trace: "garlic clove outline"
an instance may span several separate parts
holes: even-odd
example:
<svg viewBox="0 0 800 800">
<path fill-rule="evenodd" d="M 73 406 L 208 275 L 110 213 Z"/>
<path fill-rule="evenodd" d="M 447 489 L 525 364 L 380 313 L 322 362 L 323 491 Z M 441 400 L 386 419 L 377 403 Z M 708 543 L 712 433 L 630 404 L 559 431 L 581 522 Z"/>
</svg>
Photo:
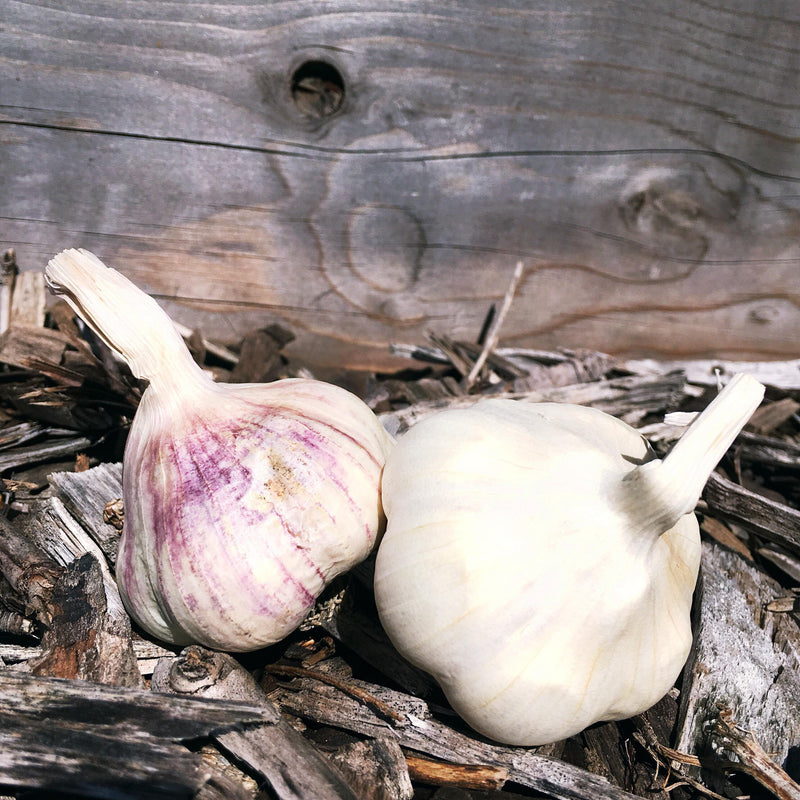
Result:
<svg viewBox="0 0 800 800">
<path fill-rule="evenodd" d="M 419 423 L 399 439 L 384 468 L 383 499 L 389 523 L 376 557 L 375 596 L 382 624 L 399 652 L 438 680 L 455 711 L 478 732 L 509 745 L 537 745 L 563 739 L 600 720 L 628 718 L 649 708 L 673 686 L 691 646 L 690 608 L 700 560 L 699 526 L 692 512 L 708 475 L 762 399 L 764 387 L 749 376 L 737 376 L 695 421 L 664 461 L 655 460 L 645 440 L 633 428 L 597 410 L 565 404 L 528 404 L 502 399 L 482 400 L 470 408 L 444 411 Z"/>
<path fill-rule="evenodd" d="M 380 495 L 380 474 L 392 441 L 366 404 L 342 388 L 316 380 L 289 379 L 267 384 L 216 384 L 197 366 L 169 317 L 152 298 L 86 250 L 66 250 L 52 259 L 44 272 L 52 291 L 62 295 L 107 344 L 127 361 L 134 375 L 148 381 L 128 435 L 123 465 L 124 519 L 116 572 L 122 598 L 133 619 L 156 638 L 179 645 L 194 643 L 229 651 L 250 651 L 281 640 L 299 625 L 327 583 L 369 555 L 385 524 Z"/>
</svg>

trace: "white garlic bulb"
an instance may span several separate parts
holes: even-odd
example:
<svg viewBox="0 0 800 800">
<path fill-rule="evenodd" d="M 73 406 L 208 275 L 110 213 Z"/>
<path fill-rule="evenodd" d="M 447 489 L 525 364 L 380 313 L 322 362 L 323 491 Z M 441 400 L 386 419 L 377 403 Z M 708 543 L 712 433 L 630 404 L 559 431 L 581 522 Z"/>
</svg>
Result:
<svg viewBox="0 0 800 800">
<path fill-rule="evenodd" d="M 687 657 L 691 642 L 690 607 L 699 566 L 700 542 L 694 508 L 708 476 L 763 397 L 763 387 L 751 377 L 738 375 L 696 420 L 663 461 L 655 459 L 644 439 L 626 424 L 597 410 L 565 404 L 528 404 L 502 399 L 481 401 L 469 409 L 447 410 L 420 422 L 398 441 L 384 469 L 383 500 L 389 522 L 376 558 L 375 595 L 382 624 L 399 652 L 438 680 L 455 711 L 478 732 L 506 744 L 535 745 L 563 739 L 600 720 L 623 719 L 648 709 L 672 687 Z"/>
<path fill-rule="evenodd" d="M 350 392 L 323 382 L 296 378 L 267 384 L 215 384 L 195 363 L 170 319 L 154 300 L 87 251 L 64 250 L 49 263 L 45 275 L 52 289 L 65 297 L 90 326 L 127 361 L 135 375 L 149 382 L 133 421 L 126 446 L 123 467 L 125 518 L 115 571 L 124 603 L 133 618 L 154 637 L 178 644 L 197 643 L 224 650 L 252 650 L 282 639 L 302 621 L 324 587 L 336 576 L 364 559 L 372 550 L 383 523 L 379 484 L 382 467 L 391 442 L 370 409 Z"/>
</svg>

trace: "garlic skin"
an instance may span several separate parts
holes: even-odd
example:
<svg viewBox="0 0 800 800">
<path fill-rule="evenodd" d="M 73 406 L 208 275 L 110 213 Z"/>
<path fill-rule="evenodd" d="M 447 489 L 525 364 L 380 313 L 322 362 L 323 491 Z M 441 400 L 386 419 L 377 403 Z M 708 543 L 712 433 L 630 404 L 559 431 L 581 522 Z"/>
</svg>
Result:
<svg viewBox="0 0 800 800">
<path fill-rule="evenodd" d="M 229 651 L 253 650 L 281 640 L 300 624 L 325 586 L 335 577 L 361 561 L 372 551 L 384 522 L 380 494 L 380 474 L 392 442 L 370 409 L 349 391 L 317 380 L 289 379 L 267 384 L 216 384 L 196 365 L 170 319 L 154 300 L 87 251 L 68 250 L 57 255 L 46 268 L 47 281 L 109 345 L 126 359 L 135 375 L 148 381 L 129 433 L 123 461 L 125 516 L 115 572 L 124 604 L 135 621 L 156 638 L 179 645 L 194 643 Z"/>
<path fill-rule="evenodd" d="M 700 560 L 699 529 L 693 510 L 708 475 L 762 399 L 763 387 L 749 376 L 738 376 L 694 422 L 663 462 L 654 458 L 645 440 L 630 426 L 597 410 L 565 404 L 529 404 L 503 399 L 485 400 L 467 409 L 444 411 L 417 424 L 398 441 L 384 468 L 383 496 L 388 522 L 376 559 L 375 594 L 381 622 L 398 651 L 438 680 L 455 711 L 478 732 L 506 744 L 537 745 L 564 739 L 601 720 L 628 718 L 649 708 L 672 687 L 687 657 L 692 639 L 690 608 Z"/>
</svg>

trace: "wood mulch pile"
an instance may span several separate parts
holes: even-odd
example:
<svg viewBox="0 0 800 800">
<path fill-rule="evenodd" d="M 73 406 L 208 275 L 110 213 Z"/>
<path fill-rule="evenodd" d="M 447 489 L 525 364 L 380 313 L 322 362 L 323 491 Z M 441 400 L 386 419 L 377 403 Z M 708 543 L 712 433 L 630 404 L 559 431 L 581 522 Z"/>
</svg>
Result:
<svg viewBox="0 0 800 800">
<path fill-rule="evenodd" d="M 596 725 L 569 740 L 538 748 L 503 747 L 477 736 L 460 722 L 430 679 L 400 658 L 382 632 L 372 603 L 369 561 L 330 587 L 301 629 L 278 646 L 235 657 L 199 648 L 171 649 L 133 629 L 116 590 L 113 569 L 122 518 L 121 462 L 125 436 L 142 388 L 61 302 L 45 311 L 43 282 L 37 273 L 16 274 L 12 253 L 5 254 L 0 297 L 0 659 L 0 797 L 397 799 L 478 800 L 541 797 L 584 799 L 727 797 L 800 798 L 800 692 L 800 510 L 800 370 L 795 363 L 749 365 L 768 387 L 765 401 L 707 485 L 698 510 L 704 537 L 703 569 L 695 607 L 696 646 L 675 689 L 647 713 L 631 720 Z M 425 347 L 397 346 L 397 353 L 408 356 L 408 369 L 392 376 L 372 376 L 359 384 L 361 394 L 396 436 L 429 412 L 490 394 L 587 404 L 619 417 L 642 431 L 661 452 L 682 432 L 681 420 L 664 414 L 703 408 L 736 364 L 666 364 L 618 359 L 594 352 L 543 352 L 496 347 L 502 308 L 477 343 L 455 342 L 439 331 Z M 281 353 L 292 335 L 276 326 L 249 334 L 235 352 L 185 332 L 196 358 L 221 380 L 262 381 L 305 372 Z"/>
</svg>

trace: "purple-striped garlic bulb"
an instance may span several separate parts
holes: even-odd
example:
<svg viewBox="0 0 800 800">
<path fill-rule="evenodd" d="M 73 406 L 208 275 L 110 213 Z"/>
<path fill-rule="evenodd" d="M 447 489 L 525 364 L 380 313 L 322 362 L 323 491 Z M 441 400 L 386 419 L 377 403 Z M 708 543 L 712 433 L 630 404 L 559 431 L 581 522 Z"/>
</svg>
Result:
<svg viewBox="0 0 800 800">
<path fill-rule="evenodd" d="M 129 433 L 123 464 L 125 519 L 115 571 L 123 600 L 132 618 L 154 637 L 177 644 L 197 643 L 223 650 L 246 652 L 281 640 L 302 622 L 326 584 L 365 558 L 376 543 L 383 521 L 379 477 L 392 441 L 369 408 L 355 396 L 339 387 L 315 380 L 289 379 L 267 384 L 217 384 L 195 363 L 171 320 L 153 299 L 86 250 L 66 250 L 51 260 L 45 271 L 47 281 L 107 343 L 127 361 L 136 376 L 148 381 Z"/>
</svg>

